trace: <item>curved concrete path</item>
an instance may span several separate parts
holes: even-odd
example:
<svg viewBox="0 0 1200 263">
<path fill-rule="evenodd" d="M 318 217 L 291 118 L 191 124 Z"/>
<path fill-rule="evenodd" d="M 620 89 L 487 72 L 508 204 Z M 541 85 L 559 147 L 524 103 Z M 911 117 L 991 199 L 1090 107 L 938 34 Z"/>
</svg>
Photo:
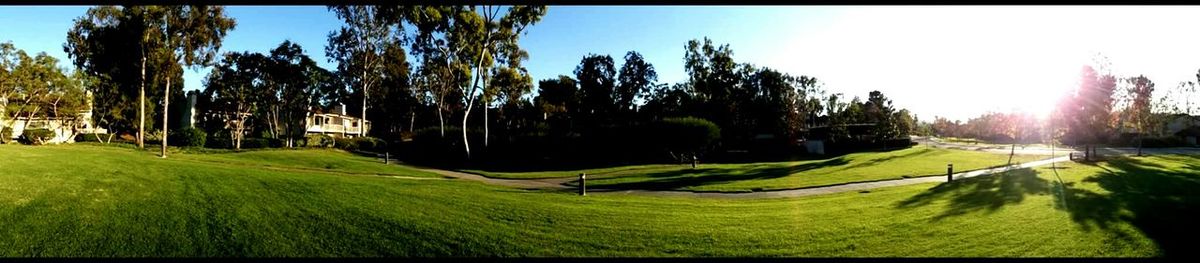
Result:
<svg viewBox="0 0 1200 263">
<path fill-rule="evenodd" d="M 619 193 L 661 196 L 682 196 L 728 198 L 753 198 L 794 197 L 866 190 L 878 188 L 936 182 L 944 182 L 948 179 L 944 176 L 921 177 L 856 183 L 795 189 L 748 192 L 697 192 L 685 190 L 639 190 L 587 189 L 591 193 Z M 542 189 L 575 190 L 575 187 L 563 185 L 574 180 L 573 178 L 531 179 L 506 179 L 490 178 L 475 174 L 422 167 L 416 167 L 421 170 L 439 174 L 446 177 L 475 181 L 491 184 L 526 189 Z M 1060 156 L 1054 158 L 995 168 L 956 173 L 952 175 L 954 179 L 960 179 L 993 174 L 1012 170 L 1046 165 L 1058 162 L 1069 161 L 1068 156 Z"/>
</svg>

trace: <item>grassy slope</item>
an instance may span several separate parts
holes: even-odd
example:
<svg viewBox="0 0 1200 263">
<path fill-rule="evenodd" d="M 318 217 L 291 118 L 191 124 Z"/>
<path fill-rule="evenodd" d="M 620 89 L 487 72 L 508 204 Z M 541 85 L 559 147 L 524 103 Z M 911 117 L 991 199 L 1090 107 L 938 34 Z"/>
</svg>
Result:
<svg viewBox="0 0 1200 263">
<path fill-rule="evenodd" d="M 983 152 L 943 149 L 919 146 L 898 151 L 857 153 L 829 159 L 787 162 L 775 162 L 740 164 L 702 164 L 694 170 L 686 165 L 643 165 L 572 171 L 561 171 L 518 173 L 502 173 L 471 170 L 490 177 L 511 178 L 532 178 L 573 177 L 582 172 L 589 174 L 589 186 L 623 189 L 680 189 L 710 191 L 746 191 L 754 189 L 783 189 L 900 178 L 904 176 L 944 175 L 947 163 L 953 163 L 957 172 L 1008 164 L 1008 155 Z M 1041 156 L 1016 155 L 1013 162 L 1024 162 L 1049 157 Z"/>
<path fill-rule="evenodd" d="M 394 165 L 382 165 L 382 158 L 372 158 L 355 155 L 338 150 L 324 149 L 308 149 L 304 150 L 264 150 L 225 154 L 185 155 L 179 155 L 181 159 L 251 166 L 259 166 L 286 169 L 325 170 L 332 170 L 343 172 L 360 174 L 401 175 L 414 176 L 437 177 L 436 174 Z"/>
<path fill-rule="evenodd" d="M 1152 157 L 1143 162 L 1125 160 L 1097 167 L 1073 164 L 1059 172 L 1068 185 L 1064 208 L 1052 169 L 1025 170 L 1006 176 L 965 179 L 949 184 L 929 184 L 877 189 L 867 193 L 847 193 L 791 199 L 707 199 L 600 194 L 580 197 L 565 193 L 532 192 L 450 180 L 416 180 L 297 171 L 286 172 L 176 158 L 161 160 L 148 153 L 108 147 L 28 147 L 0 145 L 0 168 L 0 223 L 0 256 L 370 256 L 374 255 L 637 256 L 1122 256 L 1186 255 L 1196 225 L 1185 216 L 1200 202 L 1195 195 L 1199 159 L 1191 157 Z"/>
</svg>

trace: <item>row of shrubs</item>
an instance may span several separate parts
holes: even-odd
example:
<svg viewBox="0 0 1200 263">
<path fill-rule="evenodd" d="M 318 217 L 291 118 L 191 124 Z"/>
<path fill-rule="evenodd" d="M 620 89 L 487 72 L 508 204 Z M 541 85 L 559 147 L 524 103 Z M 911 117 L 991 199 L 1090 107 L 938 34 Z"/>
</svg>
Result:
<svg viewBox="0 0 1200 263">
<path fill-rule="evenodd" d="M 1176 136 L 1165 136 L 1161 137 L 1143 137 L 1141 143 L 1143 148 L 1155 148 L 1178 147 L 1182 147 L 1189 146 L 1184 139 Z M 1134 137 L 1122 140 L 1114 146 L 1133 147 L 1138 147 L 1138 139 Z"/>
<path fill-rule="evenodd" d="M 54 131 L 47 129 L 24 129 L 15 141 L 21 143 L 26 144 L 39 145 L 51 140 L 56 136 Z M 0 144 L 12 143 L 13 130 L 9 127 L 0 128 Z"/>
<path fill-rule="evenodd" d="M 482 130 L 467 130 L 471 150 L 469 163 L 464 150 L 461 127 L 447 126 L 443 135 L 441 128 L 435 126 L 419 129 L 413 132 L 412 141 L 394 145 L 399 158 L 415 163 L 452 166 L 468 164 L 472 166 L 502 169 L 509 167 L 538 167 L 546 169 L 567 169 L 572 167 L 623 164 L 678 162 L 694 153 L 704 160 L 718 145 L 721 133 L 719 127 L 711 122 L 700 118 L 685 117 L 681 118 L 668 118 L 660 121 L 630 125 L 620 125 L 593 127 L 581 133 L 556 134 L 546 127 L 540 126 L 515 134 L 494 134 L 484 147 Z"/>
<path fill-rule="evenodd" d="M 379 152 L 387 150 L 387 143 L 381 139 L 370 137 L 342 138 L 319 134 L 308 134 L 303 138 L 295 141 L 297 147 L 332 148 L 337 148 L 349 151 L 366 151 Z M 219 149 L 234 149 L 232 138 L 228 136 L 212 136 L 200 129 L 192 128 L 185 128 L 171 131 L 168 143 L 173 146 L 182 147 L 201 147 Z M 249 137 L 241 139 L 241 149 L 280 148 L 285 147 L 285 141 L 281 139 Z M 96 136 L 89 134 L 80 134 L 75 137 L 75 142 L 99 142 Z M 123 140 L 113 139 L 118 143 Z"/>
</svg>

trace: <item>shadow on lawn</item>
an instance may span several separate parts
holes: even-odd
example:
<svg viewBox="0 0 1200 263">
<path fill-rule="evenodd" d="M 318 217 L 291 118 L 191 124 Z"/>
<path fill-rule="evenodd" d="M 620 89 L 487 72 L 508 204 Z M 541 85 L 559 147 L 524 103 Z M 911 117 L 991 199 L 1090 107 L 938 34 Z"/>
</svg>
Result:
<svg viewBox="0 0 1200 263">
<path fill-rule="evenodd" d="M 609 161 L 597 160 L 589 162 L 585 160 L 578 160 L 563 159 L 554 161 L 538 162 L 485 162 L 470 164 L 449 165 L 441 164 L 421 164 L 426 166 L 444 169 L 472 169 L 493 172 L 517 173 L 526 172 L 569 171 L 591 169 L 611 168 L 621 166 L 663 164 L 690 165 L 686 162 L 654 161 Z M 768 162 L 821 161 L 832 161 L 856 153 L 883 153 L 910 149 L 911 146 L 899 147 L 860 149 L 841 151 L 831 149 L 823 155 L 798 153 L 784 154 L 757 154 L 742 156 L 737 156 L 727 153 L 714 153 L 700 159 L 700 164 L 746 164 Z M 666 157 L 666 152 L 661 155 Z"/>
<path fill-rule="evenodd" d="M 1128 234 L 1112 226 L 1116 223 L 1127 222 L 1155 242 L 1166 256 L 1180 256 L 1189 257 L 1200 256 L 1200 251 L 1193 245 L 1196 237 L 1200 235 L 1200 227 L 1196 223 L 1194 215 L 1200 213 L 1200 173 L 1200 156 L 1167 156 L 1162 159 L 1185 163 L 1184 167 L 1169 169 L 1161 165 L 1143 161 L 1139 158 L 1117 157 L 1106 162 L 1112 169 L 1101 166 L 1104 171 L 1097 175 L 1083 179 L 1083 182 L 1093 183 L 1110 193 L 1104 194 L 1076 188 L 1067 188 L 1066 200 L 1072 220 L 1087 230 L 1096 229 L 1113 232 L 1121 238 L 1128 238 Z"/>
<path fill-rule="evenodd" d="M 1063 185 L 1040 178 L 1034 170 L 1022 169 L 999 175 L 975 177 L 942 184 L 900 202 L 896 207 L 907 208 L 928 205 L 934 200 L 949 199 L 948 209 L 933 219 L 938 220 L 975 211 L 994 211 L 1004 206 L 1022 202 L 1026 195 L 1053 194 L 1056 200 L 1055 208 L 1066 211 L 1076 225 L 1086 231 L 1108 231 L 1119 240 L 1129 241 L 1133 239 L 1128 228 L 1118 227 L 1123 224 L 1130 225 L 1156 243 L 1166 257 L 1189 257 L 1200 256 L 1200 250 L 1195 249 L 1193 244 L 1196 237 L 1200 235 L 1200 225 L 1196 224 L 1194 215 L 1200 213 L 1200 156 L 1161 155 L 1164 160 L 1183 163 L 1183 167 L 1173 168 L 1131 157 L 1113 157 L 1103 162 L 1104 166 L 1096 164 L 1082 164 L 1097 167 L 1104 171 L 1082 178 L 1083 183 L 1095 184 L 1104 191 L 1095 191 L 1078 187 L 1078 182 L 1067 182 Z"/>
<path fill-rule="evenodd" d="M 849 162 L 843 158 L 837 158 L 819 162 L 815 162 L 786 166 L 765 164 L 739 167 L 735 168 L 717 168 L 687 169 L 647 174 L 652 180 L 596 186 L 598 188 L 625 190 L 635 189 L 642 190 L 667 190 L 737 181 L 778 178 L 798 172 L 826 167 L 844 165 Z"/>
<path fill-rule="evenodd" d="M 852 165 L 846 166 L 841 168 L 841 170 L 846 170 L 877 165 L 886 162 L 897 159 L 914 157 L 915 156 L 926 155 L 934 152 L 929 148 L 924 148 L 919 150 L 903 154 L 896 155 L 880 158 L 873 159 L 861 162 L 856 163 Z"/>
<path fill-rule="evenodd" d="M 1036 171 L 1029 168 L 1013 170 L 1000 174 L 961 179 L 939 185 L 903 201 L 897 204 L 897 208 L 910 208 L 927 205 L 935 200 L 950 199 L 949 208 L 941 214 L 934 217 L 934 221 L 940 220 L 947 217 L 960 215 L 977 211 L 993 212 L 1006 205 L 1022 203 L 1027 195 L 1044 195 L 1050 193 L 1049 181 L 1038 177 Z"/>
</svg>

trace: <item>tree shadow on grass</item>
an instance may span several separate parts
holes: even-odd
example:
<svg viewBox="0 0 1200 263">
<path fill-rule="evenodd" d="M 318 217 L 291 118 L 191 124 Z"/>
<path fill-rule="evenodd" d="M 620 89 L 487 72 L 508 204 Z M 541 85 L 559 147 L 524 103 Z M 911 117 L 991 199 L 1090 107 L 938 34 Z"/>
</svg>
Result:
<svg viewBox="0 0 1200 263">
<path fill-rule="evenodd" d="M 783 177 L 799 172 L 826 167 L 844 165 L 848 163 L 843 157 L 819 162 L 814 162 L 792 165 L 772 165 L 768 164 L 745 166 L 737 168 L 716 168 L 688 169 L 653 173 L 646 175 L 650 180 L 634 182 L 619 183 L 600 186 L 596 186 L 596 188 L 623 190 L 670 190 L 698 186 L 738 181 L 769 179 Z"/>
<path fill-rule="evenodd" d="M 919 150 L 908 153 L 890 156 L 882 158 L 871 159 L 866 161 L 860 162 L 847 166 L 842 167 L 841 170 L 846 170 L 877 165 L 881 163 L 887 162 L 892 160 L 906 158 L 933 153 L 933 150 L 929 148 L 924 148 Z"/>
<path fill-rule="evenodd" d="M 1191 162 L 1180 169 L 1166 169 L 1161 165 L 1144 161 L 1139 158 L 1115 157 L 1105 162 L 1112 168 L 1082 181 L 1096 184 L 1108 193 L 1099 193 L 1084 189 L 1067 188 L 1066 201 L 1072 220 L 1087 230 L 1097 229 L 1112 232 L 1122 238 L 1129 239 L 1128 235 L 1113 225 L 1127 222 L 1155 242 L 1166 256 L 1180 256 L 1189 257 L 1200 256 L 1200 251 L 1193 245 L 1200 234 L 1195 215 L 1200 213 L 1200 166 L 1193 164 L 1200 162 L 1200 158 L 1175 156 L 1163 159 Z"/>
<path fill-rule="evenodd" d="M 1026 168 L 1003 174 L 970 178 L 942 184 L 898 203 L 897 208 L 909 208 L 927 205 L 936 200 L 949 200 L 948 209 L 933 219 L 938 220 L 975 211 L 995 211 L 1004 206 L 1022 202 L 1027 195 L 1053 194 L 1055 198 L 1055 208 L 1066 211 L 1076 225 L 1086 231 L 1107 231 L 1116 239 L 1128 242 L 1134 239 L 1130 229 L 1121 226 L 1128 224 L 1154 242 L 1166 257 L 1200 257 L 1200 251 L 1192 245 L 1200 235 L 1200 228 L 1194 215 L 1200 212 L 1200 156 L 1160 156 L 1165 160 L 1183 163 L 1181 167 L 1173 168 L 1135 158 L 1115 156 L 1101 162 L 1082 164 L 1101 168 L 1101 172 L 1082 179 L 1082 183 L 1095 184 L 1102 190 L 1087 189 L 1076 182 L 1053 182 L 1037 177 L 1036 171 Z"/>
<path fill-rule="evenodd" d="M 1027 195 L 1044 195 L 1050 193 L 1049 181 L 1038 177 L 1036 171 L 1029 168 L 1023 168 L 998 174 L 961 179 L 939 185 L 919 194 L 897 203 L 897 208 L 913 208 L 928 205 L 937 200 L 949 199 L 950 203 L 947 210 L 931 219 L 937 221 L 947 217 L 961 215 L 977 211 L 994 212 L 1006 205 L 1018 204 L 1024 201 Z"/>
</svg>

